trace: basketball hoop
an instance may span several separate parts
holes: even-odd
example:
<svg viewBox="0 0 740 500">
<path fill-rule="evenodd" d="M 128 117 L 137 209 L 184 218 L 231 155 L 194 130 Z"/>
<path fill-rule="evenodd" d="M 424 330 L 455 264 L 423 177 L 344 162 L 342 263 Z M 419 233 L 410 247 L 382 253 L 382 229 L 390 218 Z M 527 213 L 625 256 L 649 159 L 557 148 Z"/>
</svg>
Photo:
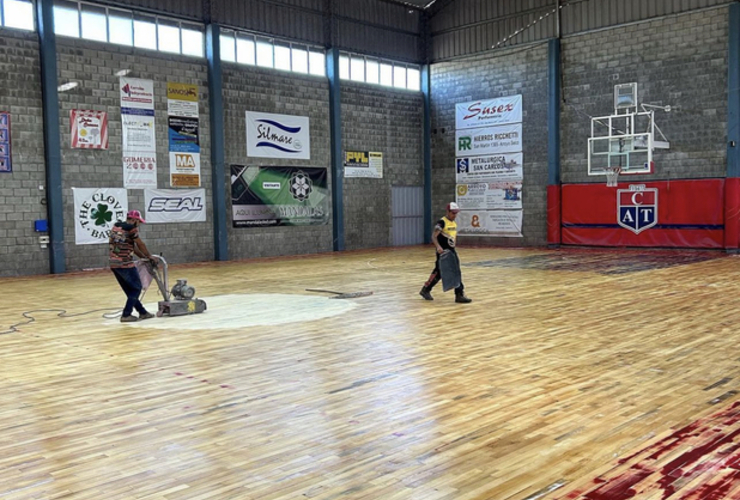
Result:
<svg viewBox="0 0 740 500">
<path fill-rule="evenodd" d="M 608 167 L 605 169 L 606 179 L 606 187 L 618 187 L 618 177 L 622 169 L 618 166 L 614 167 Z"/>
</svg>

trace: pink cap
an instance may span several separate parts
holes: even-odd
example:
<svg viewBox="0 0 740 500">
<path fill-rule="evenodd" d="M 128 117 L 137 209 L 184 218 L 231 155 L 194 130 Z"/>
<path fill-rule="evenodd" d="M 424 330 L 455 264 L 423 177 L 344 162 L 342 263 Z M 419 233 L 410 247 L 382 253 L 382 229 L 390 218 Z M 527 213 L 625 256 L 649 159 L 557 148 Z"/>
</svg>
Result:
<svg viewBox="0 0 740 500">
<path fill-rule="evenodd" d="M 142 223 L 146 223 L 141 214 L 140 211 L 136 210 L 130 210 L 127 214 L 127 218 L 137 220 Z"/>
<path fill-rule="evenodd" d="M 454 213 L 458 213 L 460 211 L 460 207 L 454 202 L 452 202 L 447 205 L 447 211 Z"/>
</svg>

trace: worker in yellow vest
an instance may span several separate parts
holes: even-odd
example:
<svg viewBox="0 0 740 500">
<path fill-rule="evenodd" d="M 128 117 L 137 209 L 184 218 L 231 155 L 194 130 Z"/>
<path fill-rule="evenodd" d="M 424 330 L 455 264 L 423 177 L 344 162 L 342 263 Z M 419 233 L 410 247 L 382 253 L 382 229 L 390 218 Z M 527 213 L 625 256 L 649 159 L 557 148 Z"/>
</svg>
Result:
<svg viewBox="0 0 740 500">
<path fill-rule="evenodd" d="M 436 223 L 432 237 L 432 241 L 436 249 L 436 261 L 434 269 L 426 282 L 420 291 L 420 295 L 426 300 L 434 300 L 430 292 L 441 279 L 440 266 L 440 255 L 446 250 L 456 252 L 455 248 L 457 232 L 457 225 L 455 221 L 457 215 L 460 209 L 456 203 L 452 202 L 446 206 L 446 215 Z M 464 295 L 464 284 L 460 280 L 460 284 L 455 290 L 455 302 L 460 303 L 469 303 L 473 301 Z"/>
</svg>

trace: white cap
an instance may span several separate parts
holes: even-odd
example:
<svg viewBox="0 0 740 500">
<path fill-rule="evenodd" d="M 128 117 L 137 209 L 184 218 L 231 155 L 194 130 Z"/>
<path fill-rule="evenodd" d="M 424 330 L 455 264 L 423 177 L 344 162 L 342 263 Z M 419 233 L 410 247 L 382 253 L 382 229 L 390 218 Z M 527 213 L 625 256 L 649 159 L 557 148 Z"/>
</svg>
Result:
<svg viewBox="0 0 740 500">
<path fill-rule="evenodd" d="M 460 211 L 460 207 L 454 202 L 450 202 L 447 206 L 447 211 L 451 212 L 456 213 Z"/>
</svg>

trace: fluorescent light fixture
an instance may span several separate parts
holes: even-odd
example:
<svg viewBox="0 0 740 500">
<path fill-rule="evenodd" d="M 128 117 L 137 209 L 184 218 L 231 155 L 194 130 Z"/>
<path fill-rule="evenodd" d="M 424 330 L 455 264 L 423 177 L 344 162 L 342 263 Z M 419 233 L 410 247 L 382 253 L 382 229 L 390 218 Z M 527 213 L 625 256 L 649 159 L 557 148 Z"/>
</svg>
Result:
<svg viewBox="0 0 740 500">
<path fill-rule="evenodd" d="M 129 69 L 122 69 L 115 73 L 115 76 L 120 77 L 124 77 L 131 73 L 131 70 Z"/>
<path fill-rule="evenodd" d="M 58 86 L 58 92 L 65 92 L 75 88 L 79 86 L 79 82 L 71 82 L 65 83 L 63 84 Z"/>
</svg>

